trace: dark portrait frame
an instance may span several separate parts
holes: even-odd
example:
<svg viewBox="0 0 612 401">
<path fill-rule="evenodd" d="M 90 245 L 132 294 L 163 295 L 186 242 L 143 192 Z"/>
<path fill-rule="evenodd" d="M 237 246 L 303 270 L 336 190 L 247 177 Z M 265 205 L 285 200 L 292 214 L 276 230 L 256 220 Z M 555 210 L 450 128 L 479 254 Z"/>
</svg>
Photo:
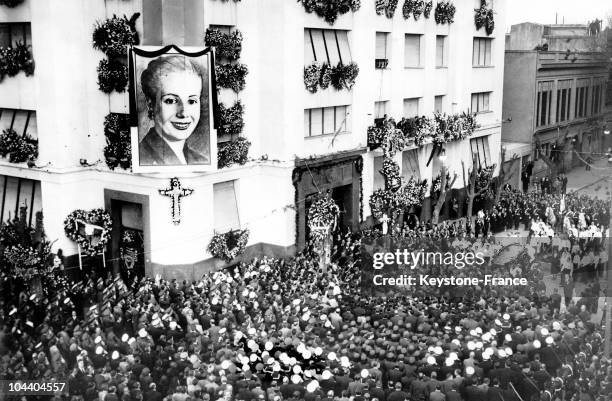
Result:
<svg viewBox="0 0 612 401">
<path fill-rule="evenodd" d="M 129 68 L 130 85 L 129 89 L 132 160 L 132 171 L 139 173 L 163 173 L 211 171 L 217 169 L 216 132 L 218 117 L 216 111 L 218 107 L 214 67 L 214 52 L 212 48 L 180 48 L 174 45 L 164 47 L 152 46 L 131 47 L 130 51 Z M 202 74 L 202 90 L 200 96 L 200 117 L 194 130 L 185 143 L 185 153 L 187 160 L 187 164 L 180 164 L 168 145 L 154 130 L 149 111 L 148 102 L 142 87 L 141 77 L 143 72 L 152 61 L 162 58 L 169 58 L 173 56 L 188 59 L 190 63 L 195 64 Z"/>
</svg>

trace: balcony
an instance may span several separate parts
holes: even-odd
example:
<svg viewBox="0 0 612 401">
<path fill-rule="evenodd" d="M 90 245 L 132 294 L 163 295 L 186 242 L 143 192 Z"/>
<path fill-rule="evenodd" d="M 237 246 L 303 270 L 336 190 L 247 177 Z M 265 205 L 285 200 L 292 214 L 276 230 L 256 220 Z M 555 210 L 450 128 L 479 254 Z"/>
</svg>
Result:
<svg viewBox="0 0 612 401">
<path fill-rule="evenodd" d="M 605 54 L 593 52 L 564 52 L 557 51 L 553 52 L 538 52 L 537 66 L 538 70 L 542 70 L 576 68 L 606 68 L 608 60 L 607 60 Z"/>
</svg>

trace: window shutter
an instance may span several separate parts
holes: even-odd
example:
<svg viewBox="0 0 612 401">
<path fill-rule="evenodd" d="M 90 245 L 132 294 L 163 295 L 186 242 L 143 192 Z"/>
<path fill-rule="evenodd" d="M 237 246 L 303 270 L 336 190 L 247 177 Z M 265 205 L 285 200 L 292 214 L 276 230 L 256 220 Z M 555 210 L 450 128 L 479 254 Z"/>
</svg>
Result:
<svg viewBox="0 0 612 401">
<path fill-rule="evenodd" d="M 407 151 L 403 152 L 402 157 L 402 175 L 407 182 L 412 176 L 416 180 L 420 180 L 420 171 L 418 163 L 418 152 L 415 148 Z"/>
<path fill-rule="evenodd" d="M 376 49 L 375 58 L 378 59 L 386 59 L 387 37 L 388 34 L 383 32 L 376 32 Z"/>
<path fill-rule="evenodd" d="M 420 67 L 420 43 L 421 35 L 407 34 L 405 37 L 405 67 Z"/>
<path fill-rule="evenodd" d="M 216 232 L 221 233 L 233 230 L 240 229 L 240 225 L 237 202 L 235 190 L 235 181 L 228 181 L 226 182 L 218 183 L 213 185 L 214 199 L 214 226 Z"/>
<path fill-rule="evenodd" d="M 340 62 L 340 58 L 338 46 L 335 33 L 333 30 L 324 30 L 324 36 L 327 53 L 329 57 L 329 61 L 331 65 L 336 65 Z"/>
<path fill-rule="evenodd" d="M 311 34 L 315 55 L 317 61 L 321 63 L 329 63 L 329 61 L 326 50 L 323 35 L 323 31 L 318 29 L 311 29 Z"/>
<path fill-rule="evenodd" d="M 335 123 L 335 118 L 334 107 L 327 107 L 323 109 L 323 134 L 331 134 L 335 132 L 335 126 L 334 121 Z"/>
<path fill-rule="evenodd" d="M 340 53 L 340 57 L 343 64 L 348 64 L 352 61 L 348 38 L 348 32 L 343 30 L 335 30 L 336 38 L 337 42 Z"/>
<path fill-rule="evenodd" d="M 436 66 L 439 67 L 444 66 L 444 47 L 445 36 L 437 36 L 436 39 Z"/>
</svg>

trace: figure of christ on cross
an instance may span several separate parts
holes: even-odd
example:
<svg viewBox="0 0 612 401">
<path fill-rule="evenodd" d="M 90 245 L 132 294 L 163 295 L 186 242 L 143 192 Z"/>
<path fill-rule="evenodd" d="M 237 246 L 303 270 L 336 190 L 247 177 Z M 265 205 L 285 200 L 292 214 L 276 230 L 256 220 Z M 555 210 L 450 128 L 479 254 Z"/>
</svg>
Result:
<svg viewBox="0 0 612 401">
<path fill-rule="evenodd" d="M 175 177 L 170 180 L 170 188 L 166 189 L 160 189 L 159 192 L 161 195 L 170 197 L 171 201 L 171 208 L 172 222 L 176 225 L 180 224 L 181 206 L 181 199 L 182 197 L 191 195 L 193 193 L 193 189 L 182 188 L 179 179 Z"/>
</svg>

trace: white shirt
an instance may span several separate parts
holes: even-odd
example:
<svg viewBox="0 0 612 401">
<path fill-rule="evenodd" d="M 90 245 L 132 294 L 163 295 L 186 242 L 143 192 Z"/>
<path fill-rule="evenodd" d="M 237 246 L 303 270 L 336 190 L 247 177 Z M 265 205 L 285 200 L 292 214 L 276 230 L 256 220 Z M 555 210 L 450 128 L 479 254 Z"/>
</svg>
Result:
<svg viewBox="0 0 612 401">
<path fill-rule="evenodd" d="M 162 139 L 165 141 L 175 154 L 176 156 L 179 160 L 181 164 L 185 164 L 186 166 L 187 162 L 183 151 L 184 149 L 185 141 L 169 141 L 164 137 L 162 135 Z"/>
</svg>

